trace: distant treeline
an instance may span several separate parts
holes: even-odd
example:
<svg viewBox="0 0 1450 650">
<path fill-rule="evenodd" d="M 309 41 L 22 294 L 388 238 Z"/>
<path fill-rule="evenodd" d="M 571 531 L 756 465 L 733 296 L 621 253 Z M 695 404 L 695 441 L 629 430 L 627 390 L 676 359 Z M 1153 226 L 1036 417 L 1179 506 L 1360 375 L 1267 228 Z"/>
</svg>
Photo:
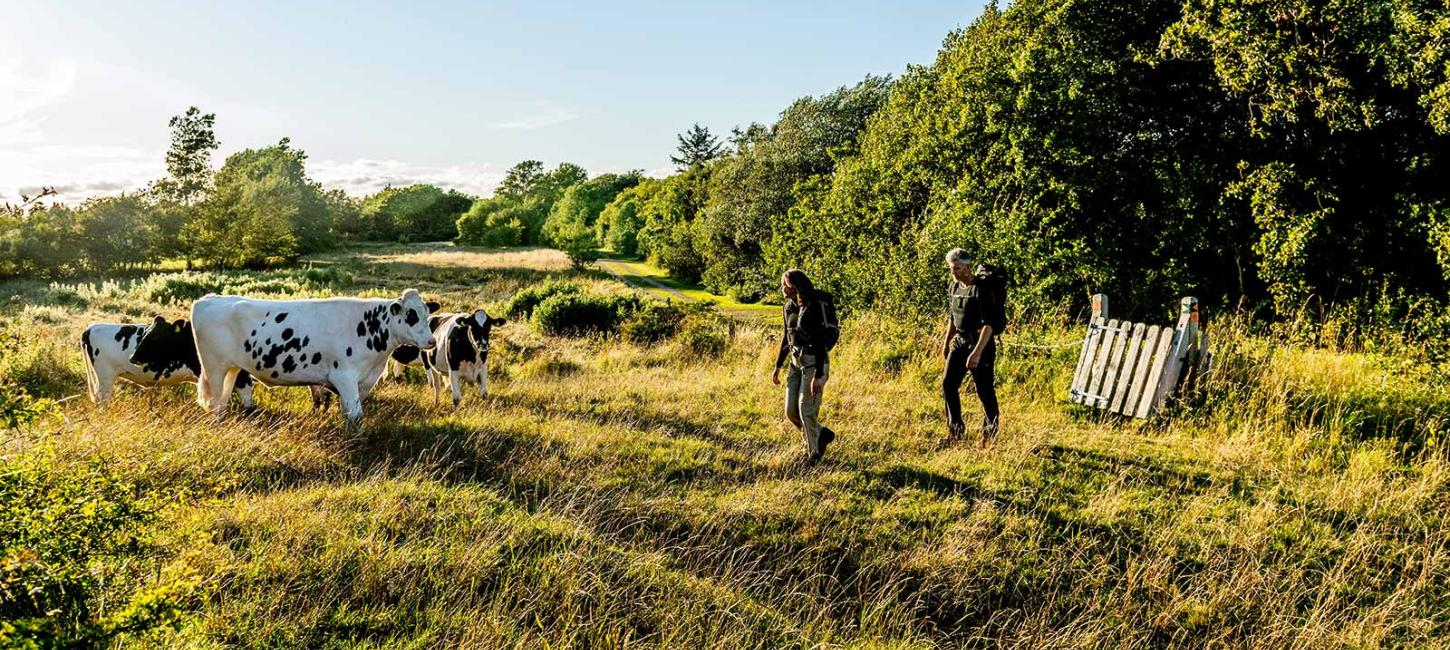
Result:
<svg viewBox="0 0 1450 650">
<path fill-rule="evenodd" d="M 1450 46 L 1450 12 L 1443 3 L 1406 0 L 1290 0 L 1270 4 L 1245 0 L 1019 0 L 1004 9 L 989 5 L 978 19 L 947 37 L 934 64 L 910 68 L 893 82 L 877 78 L 791 104 L 774 124 L 737 129 L 725 147 L 700 141 L 698 130 L 681 137 L 680 173 L 624 189 L 582 231 L 621 253 L 641 252 L 681 276 L 700 279 L 713 290 L 748 298 L 771 292 L 782 269 L 801 265 L 849 307 L 871 306 L 914 316 L 940 311 L 943 251 L 959 245 L 1001 265 L 1012 275 L 1019 309 L 1074 315 L 1092 292 L 1109 293 L 1121 314 L 1162 315 L 1180 295 L 1195 294 L 1211 308 L 1245 305 L 1260 315 L 1281 318 L 1333 310 L 1391 325 L 1408 319 L 1450 326 Z M 523 194 L 496 199 L 460 223 L 465 241 L 527 241 L 545 209 Z"/>
</svg>

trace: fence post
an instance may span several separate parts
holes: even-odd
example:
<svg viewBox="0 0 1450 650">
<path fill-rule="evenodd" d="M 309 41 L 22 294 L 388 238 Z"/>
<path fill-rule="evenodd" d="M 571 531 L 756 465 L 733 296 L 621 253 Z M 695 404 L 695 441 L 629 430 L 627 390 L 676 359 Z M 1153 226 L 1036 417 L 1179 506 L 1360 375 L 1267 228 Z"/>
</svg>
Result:
<svg viewBox="0 0 1450 650">
<path fill-rule="evenodd" d="M 1108 297 L 1104 294 L 1094 294 L 1091 299 L 1092 308 L 1077 365 L 1070 388 L 1070 400 L 1075 403 L 1084 404 L 1088 401 L 1084 398 L 1087 384 L 1091 382 L 1091 370 L 1101 334 L 1100 327 L 1106 324 L 1108 313 Z"/>
<path fill-rule="evenodd" d="M 1185 359 L 1190 351 L 1196 347 L 1198 338 L 1199 310 L 1198 300 L 1193 296 L 1182 298 L 1180 305 L 1180 315 L 1173 337 L 1164 368 L 1159 380 L 1153 403 L 1153 412 L 1161 410 L 1167 399 L 1174 391 L 1178 384 Z"/>
</svg>

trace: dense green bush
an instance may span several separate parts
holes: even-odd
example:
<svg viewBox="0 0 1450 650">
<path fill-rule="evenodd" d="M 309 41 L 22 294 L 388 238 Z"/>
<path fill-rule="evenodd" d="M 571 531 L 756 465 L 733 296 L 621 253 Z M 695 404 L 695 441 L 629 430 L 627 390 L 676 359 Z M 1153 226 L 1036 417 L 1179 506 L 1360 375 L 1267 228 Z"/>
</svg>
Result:
<svg viewBox="0 0 1450 650">
<path fill-rule="evenodd" d="M 674 337 L 686 317 L 685 311 L 672 302 L 664 302 L 652 301 L 644 305 L 630 316 L 620 327 L 621 336 L 624 340 L 638 344 L 652 344 Z"/>
<path fill-rule="evenodd" d="M 534 309 L 532 322 L 539 331 L 546 334 L 577 336 L 614 331 L 621 319 L 611 298 L 605 296 L 570 293 L 549 296 Z"/>
<path fill-rule="evenodd" d="M 166 502 L 163 496 L 145 491 L 98 458 L 82 465 L 62 466 L 53 454 L 39 451 L 0 459 L 0 647 L 95 647 L 120 634 L 138 632 L 174 622 L 181 611 L 193 604 L 198 582 L 186 576 L 146 577 L 146 587 L 125 572 L 129 562 L 157 553 L 149 526 Z M 96 599 L 104 586 L 106 593 L 130 598 L 103 605 Z"/>
<path fill-rule="evenodd" d="M 509 318 L 529 318 L 540 303 L 552 296 L 566 294 L 577 294 L 581 292 L 580 286 L 572 282 L 560 281 L 550 281 L 525 287 L 514 294 L 503 308 Z"/>
</svg>

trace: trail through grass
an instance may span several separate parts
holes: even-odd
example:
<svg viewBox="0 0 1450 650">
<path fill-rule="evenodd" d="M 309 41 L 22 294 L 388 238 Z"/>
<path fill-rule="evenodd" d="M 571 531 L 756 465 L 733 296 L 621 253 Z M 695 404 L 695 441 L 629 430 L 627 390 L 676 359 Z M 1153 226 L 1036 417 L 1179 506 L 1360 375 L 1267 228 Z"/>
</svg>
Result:
<svg viewBox="0 0 1450 650">
<path fill-rule="evenodd" d="M 57 616 L 103 618 L 151 603 L 170 613 L 115 638 L 139 647 L 918 647 L 1008 644 L 1045 647 L 1435 645 L 1450 624 L 1450 467 L 1434 440 L 1450 419 L 1445 385 L 1413 380 L 1413 363 L 1370 355 L 1291 349 L 1221 326 L 1220 368 L 1199 405 L 1159 424 L 1106 420 L 1062 404 L 1076 350 L 1016 350 L 999 361 L 1005 428 L 995 447 L 940 446 L 939 364 L 929 336 L 879 318 L 848 321 L 822 416 L 842 437 L 821 466 L 804 470 L 799 435 L 781 419 L 781 391 L 769 382 L 776 332 L 767 322 L 737 324 L 722 355 L 702 358 L 675 341 L 641 347 L 605 338 L 544 337 L 520 320 L 496 331 L 490 396 L 435 408 L 419 375 L 383 384 L 367 406 L 365 437 L 345 439 L 336 412 L 312 413 L 305 390 L 258 389 L 259 413 L 212 421 L 195 405 L 190 387 L 151 391 L 122 388 L 104 413 L 73 399 L 58 418 L 5 439 L 0 475 L 14 480 L 0 523 L 46 533 L 40 564 L 91 571 L 85 601 Z M 328 277 L 274 274 L 279 293 L 390 295 L 414 285 L 449 309 L 500 304 L 521 287 L 562 276 L 605 290 L 621 290 L 613 280 L 574 274 L 556 251 L 393 247 L 332 254 L 313 261 Z M 28 337 L 26 349 L 0 361 L 0 370 L 50 398 L 83 392 L 75 337 L 86 322 L 184 314 L 183 304 L 158 304 L 149 296 L 180 278 L 101 289 L 14 283 L 0 314 Z"/>
</svg>

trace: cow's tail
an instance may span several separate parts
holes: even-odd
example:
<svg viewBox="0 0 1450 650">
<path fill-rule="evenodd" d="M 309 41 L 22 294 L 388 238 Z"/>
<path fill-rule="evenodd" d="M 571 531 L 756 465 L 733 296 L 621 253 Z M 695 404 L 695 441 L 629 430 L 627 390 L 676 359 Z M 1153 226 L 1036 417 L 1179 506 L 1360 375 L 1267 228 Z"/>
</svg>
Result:
<svg viewBox="0 0 1450 650">
<path fill-rule="evenodd" d="M 99 380 L 94 367 L 91 339 L 92 327 L 87 327 L 81 337 L 85 376 L 87 384 L 87 394 L 94 404 L 99 398 Z"/>
</svg>

